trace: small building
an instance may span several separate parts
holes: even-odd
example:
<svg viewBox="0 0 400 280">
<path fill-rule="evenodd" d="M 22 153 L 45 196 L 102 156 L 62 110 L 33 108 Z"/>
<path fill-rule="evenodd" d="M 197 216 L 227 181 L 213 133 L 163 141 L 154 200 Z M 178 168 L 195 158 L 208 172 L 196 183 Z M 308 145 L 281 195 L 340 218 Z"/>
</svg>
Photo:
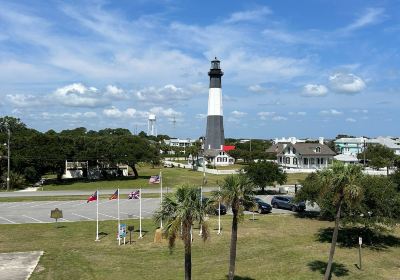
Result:
<svg viewBox="0 0 400 280">
<path fill-rule="evenodd" d="M 66 160 L 65 165 L 65 169 L 64 173 L 62 177 L 64 179 L 81 178 L 94 179 L 99 179 L 106 176 L 128 176 L 129 168 L 127 164 L 107 165 L 102 164 L 100 169 L 99 165 L 91 167 L 89 166 L 88 162 L 70 162 Z"/>
<path fill-rule="evenodd" d="M 174 138 L 166 140 L 165 138 L 164 143 L 167 145 L 171 147 L 183 147 L 181 148 L 192 146 L 195 144 L 196 140 L 192 139 L 185 139 Z"/>
<path fill-rule="evenodd" d="M 323 143 L 323 138 L 320 138 L 319 142 L 315 143 L 291 143 L 293 142 L 286 143 L 280 143 L 272 145 L 266 152 L 276 154 L 278 164 L 285 168 L 292 169 L 321 169 L 326 167 L 333 162 L 333 158 L 336 154 L 328 146 Z"/>
<path fill-rule="evenodd" d="M 353 138 L 347 137 L 345 138 L 341 138 L 337 139 L 334 141 L 336 150 L 339 154 L 356 156 L 360 153 L 362 153 L 366 145 L 367 138 L 361 137 Z"/>
<path fill-rule="evenodd" d="M 213 166 L 226 166 L 234 164 L 235 161 L 233 157 L 229 156 L 229 154 L 223 150 L 211 149 L 209 149 L 204 152 L 204 156 L 209 164 Z"/>
<path fill-rule="evenodd" d="M 367 145 L 370 144 L 379 144 L 387 147 L 394 151 L 394 152 L 396 155 L 400 155 L 400 139 L 398 138 L 384 137 L 380 136 L 380 137 L 369 139 L 366 140 Z"/>
</svg>

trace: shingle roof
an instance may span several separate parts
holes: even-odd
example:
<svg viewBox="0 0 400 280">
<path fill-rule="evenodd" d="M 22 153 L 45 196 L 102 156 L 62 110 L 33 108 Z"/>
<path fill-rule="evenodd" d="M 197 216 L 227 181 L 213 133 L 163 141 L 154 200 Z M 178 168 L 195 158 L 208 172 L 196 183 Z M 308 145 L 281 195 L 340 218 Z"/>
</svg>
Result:
<svg viewBox="0 0 400 280">
<path fill-rule="evenodd" d="M 289 143 L 284 146 L 285 145 L 280 143 L 272 146 L 268 149 L 265 151 L 268 153 L 275 153 L 279 155 L 283 152 L 284 148 L 289 147 L 287 146 L 293 147 L 296 149 L 296 153 L 300 154 L 301 155 L 331 155 L 333 156 L 337 154 L 331 150 L 327 145 L 318 143 L 297 143 L 295 144 Z M 317 153 L 316 150 L 317 146 L 321 148 L 321 151 Z"/>
</svg>

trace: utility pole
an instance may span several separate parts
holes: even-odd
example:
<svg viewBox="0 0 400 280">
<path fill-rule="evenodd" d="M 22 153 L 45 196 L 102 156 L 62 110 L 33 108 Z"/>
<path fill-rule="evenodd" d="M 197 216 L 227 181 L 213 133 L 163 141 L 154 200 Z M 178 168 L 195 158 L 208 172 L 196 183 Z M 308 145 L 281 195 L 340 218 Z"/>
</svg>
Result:
<svg viewBox="0 0 400 280">
<path fill-rule="evenodd" d="M 7 130 L 8 138 L 7 147 L 8 151 L 8 155 L 7 157 L 8 161 L 7 166 L 8 164 L 7 175 L 7 191 L 11 190 L 10 189 L 10 130 L 8 126 L 8 123 L 7 126 Z"/>
<path fill-rule="evenodd" d="M 366 140 L 364 137 L 364 141 L 363 154 L 363 165 L 365 169 L 366 154 Z"/>
</svg>

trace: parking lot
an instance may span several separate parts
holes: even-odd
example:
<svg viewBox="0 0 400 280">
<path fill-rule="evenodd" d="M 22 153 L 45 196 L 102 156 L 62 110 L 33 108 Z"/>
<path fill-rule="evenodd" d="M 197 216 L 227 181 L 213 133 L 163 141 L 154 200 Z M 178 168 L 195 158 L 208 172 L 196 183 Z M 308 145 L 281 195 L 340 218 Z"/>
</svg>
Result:
<svg viewBox="0 0 400 280">
<path fill-rule="evenodd" d="M 58 222 L 92 221 L 96 221 L 96 201 L 88 203 L 84 200 L 73 200 L 71 201 L 45 201 L 23 202 L 10 202 L 0 203 L 0 224 L 13 224 L 36 223 L 49 223 L 56 222 L 50 216 L 50 211 L 57 208 L 63 211 L 63 217 Z M 139 219 L 139 199 L 130 200 L 126 199 L 120 199 L 120 219 Z M 118 216 L 117 204 L 117 200 L 103 199 L 99 201 L 99 220 L 116 220 Z M 151 218 L 155 211 L 159 206 L 160 198 L 142 198 L 142 218 Z M 272 213 L 279 214 L 288 214 L 293 212 L 282 209 L 272 209 Z M 273 195 L 267 195 L 265 196 L 258 196 L 266 202 L 270 203 Z M 307 205 L 307 211 L 319 210 Z M 249 214 L 252 212 L 245 212 Z"/>
</svg>

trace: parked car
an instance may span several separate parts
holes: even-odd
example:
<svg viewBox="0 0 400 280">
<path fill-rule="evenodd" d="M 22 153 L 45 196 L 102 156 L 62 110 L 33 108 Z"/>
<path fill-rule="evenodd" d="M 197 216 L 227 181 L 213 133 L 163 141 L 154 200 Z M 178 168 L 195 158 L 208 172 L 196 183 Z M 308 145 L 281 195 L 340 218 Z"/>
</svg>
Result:
<svg viewBox="0 0 400 280">
<path fill-rule="evenodd" d="M 220 213 L 221 215 L 225 215 L 227 212 L 226 206 L 221 203 L 220 206 L 220 208 L 217 206 L 219 205 L 218 202 L 212 204 L 212 208 L 211 210 L 212 214 L 217 215 L 218 215 L 219 211 L 219 209 L 220 209 Z M 206 202 L 210 199 L 208 198 L 203 198 L 203 202 L 207 203 Z"/>
<path fill-rule="evenodd" d="M 264 213 L 270 213 L 272 210 L 272 206 L 261 199 L 256 197 L 254 198 L 255 208 L 255 209 L 250 206 L 245 207 L 245 210 L 250 211 L 256 211 L 261 214 Z"/>
<path fill-rule="evenodd" d="M 272 207 L 277 208 L 281 208 L 290 210 L 296 212 L 301 212 L 305 210 L 306 208 L 305 202 L 299 202 L 297 203 L 293 201 L 294 197 L 290 196 L 274 196 L 271 201 Z"/>
</svg>

